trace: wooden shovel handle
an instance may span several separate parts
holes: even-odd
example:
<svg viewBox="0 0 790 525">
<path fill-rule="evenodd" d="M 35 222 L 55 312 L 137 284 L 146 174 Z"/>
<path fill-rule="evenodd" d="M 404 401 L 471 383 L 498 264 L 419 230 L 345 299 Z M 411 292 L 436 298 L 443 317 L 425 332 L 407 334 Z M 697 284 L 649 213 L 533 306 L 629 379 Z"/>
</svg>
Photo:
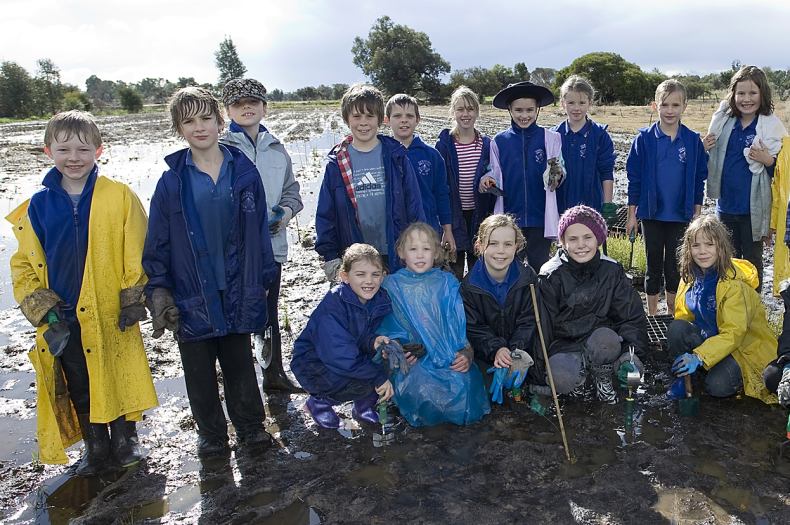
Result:
<svg viewBox="0 0 790 525">
<path fill-rule="evenodd" d="M 684 378 L 685 387 L 686 395 L 687 398 L 691 398 L 693 396 L 691 378 L 690 374 L 687 374 Z"/>
</svg>

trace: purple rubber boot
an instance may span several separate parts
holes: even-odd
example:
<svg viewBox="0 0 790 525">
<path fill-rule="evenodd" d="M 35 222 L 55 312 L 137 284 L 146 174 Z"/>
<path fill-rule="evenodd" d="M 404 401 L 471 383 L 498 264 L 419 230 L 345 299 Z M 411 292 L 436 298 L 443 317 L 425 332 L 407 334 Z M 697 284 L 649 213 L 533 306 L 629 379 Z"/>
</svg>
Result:
<svg viewBox="0 0 790 525">
<path fill-rule="evenodd" d="M 340 425 L 340 419 L 334 410 L 331 402 L 327 399 L 310 396 L 306 403 L 307 408 L 316 423 L 321 427 L 329 429 L 337 429 Z"/>
<path fill-rule="evenodd" d="M 378 400 L 378 395 L 375 391 L 353 402 L 352 417 L 357 420 L 373 424 L 379 424 L 379 418 L 375 408 Z"/>
</svg>

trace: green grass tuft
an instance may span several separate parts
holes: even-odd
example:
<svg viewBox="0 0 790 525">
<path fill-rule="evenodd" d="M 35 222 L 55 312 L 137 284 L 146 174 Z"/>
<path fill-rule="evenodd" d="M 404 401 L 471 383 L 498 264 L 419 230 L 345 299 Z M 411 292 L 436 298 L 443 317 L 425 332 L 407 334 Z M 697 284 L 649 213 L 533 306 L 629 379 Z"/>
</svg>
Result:
<svg viewBox="0 0 790 525">
<path fill-rule="evenodd" d="M 608 256 L 620 262 L 627 271 L 632 270 L 628 267 L 631 244 L 627 237 L 620 235 L 610 235 L 607 240 L 607 246 Z M 644 241 L 641 235 L 638 235 L 634 243 L 633 258 L 633 273 L 640 275 L 644 275 L 646 270 L 646 254 Z"/>
</svg>

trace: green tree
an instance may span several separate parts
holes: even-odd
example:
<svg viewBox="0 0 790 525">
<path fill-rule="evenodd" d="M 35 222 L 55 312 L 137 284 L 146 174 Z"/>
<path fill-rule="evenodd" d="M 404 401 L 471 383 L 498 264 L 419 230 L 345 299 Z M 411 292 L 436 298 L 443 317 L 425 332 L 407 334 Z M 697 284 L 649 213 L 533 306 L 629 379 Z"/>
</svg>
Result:
<svg viewBox="0 0 790 525">
<path fill-rule="evenodd" d="M 356 37 L 352 47 L 353 61 L 370 79 L 373 84 L 388 94 L 400 93 L 423 94 L 431 98 L 437 96 L 441 85 L 440 76 L 450 71 L 450 65 L 432 47 L 430 39 L 425 33 L 416 31 L 408 26 L 394 24 L 388 16 L 383 16 L 377 20 L 369 31 L 367 39 Z"/>
<path fill-rule="evenodd" d="M 525 81 L 529 81 L 531 76 L 529 71 L 525 63 L 519 62 L 514 65 L 513 69 L 513 73 L 516 82 Z"/>
<path fill-rule="evenodd" d="M 95 75 L 91 75 L 86 81 L 86 94 L 91 100 L 93 106 L 100 108 L 111 104 L 116 100 L 118 87 L 115 82 L 101 79 Z"/>
<path fill-rule="evenodd" d="M 122 108 L 131 113 L 136 113 L 141 111 L 143 107 L 143 98 L 137 90 L 132 87 L 125 86 L 118 89 L 118 94 Z"/>
<path fill-rule="evenodd" d="M 63 90 L 60 77 L 60 70 L 51 59 L 45 58 L 37 60 L 37 72 L 34 82 L 36 90 L 36 112 L 53 114 L 60 109 L 63 97 Z"/>
<path fill-rule="evenodd" d="M 593 52 L 577 58 L 568 66 L 557 73 L 554 84 L 555 88 L 560 87 L 567 77 L 573 74 L 578 74 L 583 76 L 591 82 L 598 92 L 600 101 L 606 105 L 618 101 L 625 104 L 644 104 L 651 100 L 656 86 L 654 82 L 658 79 L 658 75 L 645 73 L 635 64 L 627 61 L 618 54 L 609 52 Z"/>
<path fill-rule="evenodd" d="M 220 73 L 218 81 L 220 86 L 222 86 L 229 81 L 236 78 L 241 78 L 246 74 L 247 70 L 240 59 L 236 48 L 231 38 L 227 36 L 220 44 L 218 49 L 215 53 L 215 64 Z"/>
<path fill-rule="evenodd" d="M 35 88 L 33 80 L 23 67 L 14 62 L 4 61 L 0 66 L 0 117 L 10 117 L 23 118 L 32 115 L 35 110 L 34 106 L 35 100 Z"/>
<path fill-rule="evenodd" d="M 78 110 L 89 111 L 91 108 L 91 104 L 90 100 L 86 94 L 75 89 L 73 90 L 68 90 L 64 91 L 63 98 L 61 105 L 64 110 Z"/>
<path fill-rule="evenodd" d="M 535 83 L 550 88 L 554 84 L 557 73 L 558 73 L 556 69 L 550 68 L 538 67 L 532 71 L 530 76 L 530 80 Z"/>
</svg>

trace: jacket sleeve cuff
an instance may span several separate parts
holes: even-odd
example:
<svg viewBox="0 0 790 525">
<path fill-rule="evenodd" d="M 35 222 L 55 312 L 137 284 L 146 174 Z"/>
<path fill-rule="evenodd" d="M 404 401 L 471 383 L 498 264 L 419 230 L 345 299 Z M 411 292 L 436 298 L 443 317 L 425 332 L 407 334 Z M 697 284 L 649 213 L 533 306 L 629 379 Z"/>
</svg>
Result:
<svg viewBox="0 0 790 525">
<path fill-rule="evenodd" d="M 32 325 L 36 327 L 40 326 L 45 323 L 45 318 L 48 311 L 63 301 L 53 290 L 46 288 L 36 290 L 22 300 L 20 304 L 20 309 L 23 314 Z"/>
</svg>

